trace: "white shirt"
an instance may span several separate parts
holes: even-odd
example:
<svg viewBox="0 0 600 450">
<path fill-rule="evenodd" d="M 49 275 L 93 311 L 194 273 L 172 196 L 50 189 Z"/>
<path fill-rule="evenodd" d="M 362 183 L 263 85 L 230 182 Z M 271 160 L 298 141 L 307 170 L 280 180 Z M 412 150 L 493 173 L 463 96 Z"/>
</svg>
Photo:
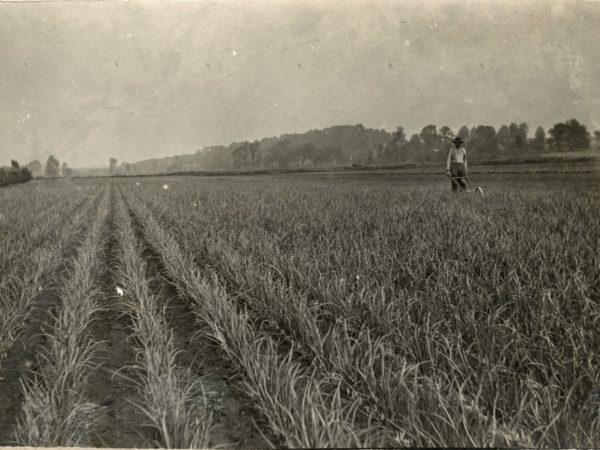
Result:
<svg viewBox="0 0 600 450">
<path fill-rule="evenodd" d="M 448 150 L 447 166 L 447 170 L 451 170 L 450 169 L 451 162 L 456 163 L 460 163 L 465 165 L 465 169 L 467 166 L 466 153 L 466 149 L 463 147 L 457 148 L 453 147 Z"/>
</svg>

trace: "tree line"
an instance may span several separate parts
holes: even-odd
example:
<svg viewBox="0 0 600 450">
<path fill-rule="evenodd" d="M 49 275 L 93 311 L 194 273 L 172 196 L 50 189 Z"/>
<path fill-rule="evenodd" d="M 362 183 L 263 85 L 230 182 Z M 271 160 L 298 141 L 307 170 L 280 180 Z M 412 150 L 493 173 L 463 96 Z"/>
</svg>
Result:
<svg viewBox="0 0 600 450">
<path fill-rule="evenodd" d="M 69 177 L 74 176 L 74 171 L 67 165 L 69 164 L 63 161 L 62 166 L 56 156 L 50 155 L 44 165 L 38 160 L 31 161 L 27 166 L 33 177 L 44 177 L 48 178 Z"/>
<path fill-rule="evenodd" d="M 592 138 L 587 129 L 574 118 L 563 123 L 558 123 L 546 131 L 539 125 L 532 137 L 527 123 L 503 125 L 496 130 L 493 126 L 479 125 L 471 128 L 463 126 L 455 132 L 448 126 L 437 127 L 432 124 L 426 126 L 418 133 L 407 136 L 401 125 L 393 133 L 382 135 L 380 130 L 368 130 L 358 124 L 338 140 L 322 142 L 319 135 L 312 132 L 314 139 L 294 140 L 287 136 L 270 142 L 267 146 L 263 141 L 245 142 L 234 144 L 228 148 L 218 148 L 223 165 L 234 169 L 312 167 L 351 165 L 391 165 L 409 163 L 423 164 L 443 161 L 454 137 L 458 136 L 465 140 L 471 160 L 500 160 L 508 158 L 532 156 L 547 152 L 568 152 L 591 149 Z M 595 131 L 596 143 L 600 142 L 600 131 Z M 353 144 L 351 150 L 346 138 L 349 134 Z M 225 159 L 229 149 L 229 162 Z"/>
<path fill-rule="evenodd" d="M 546 132 L 542 127 L 538 126 L 533 136 L 529 137 L 529 127 L 526 123 L 503 125 L 497 130 L 492 126 L 482 125 L 470 128 L 463 126 L 455 133 L 445 125 L 438 130 L 435 125 L 425 126 L 420 133 L 412 135 L 408 140 L 402 127 L 398 127 L 387 144 L 378 146 L 375 153 L 368 159 L 389 164 L 395 164 L 405 162 L 432 162 L 444 158 L 453 138 L 457 136 L 465 140 L 471 159 L 478 160 L 499 160 L 509 157 L 531 156 L 546 152 L 565 152 L 587 150 L 591 148 L 591 136 L 587 129 L 574 118 L 564 123 L 558 123 Z M 596 142 L 600 142 L 600 131 L 595 131 Z"/>
<path fill-rule="evenodd" d="M 70 168 L 66 162 L 60 163 L 56 156 L 50 155 L 44 165 L 38 160 L 33 160 L 24 167 L 14 160 L 11 161 L 11 166 L 7 167 L 0 167 L 0 187 L 12 184 L 30 181 L 31 179 L 41 177 L 51 178 L 70 177 L 74 176 L 74 171 Z"/>
<path fill-rule="evenodd" d="M 122 162 L 118 167 L 116 159 L 110 158 L 108 174 L 126 175 L 199 171 L 319 168 L 351 166 L 390 166 L 408 164 L 435 164 L 444 163 L 452 138 L 459 136 L 465 140 L 470 160 L 476 162 L 530 157 L 550 152 L 568 152 L 591 149 L 593 138 L 597 147 L 600 142 L 600 131 L 595 131 L 593 137 L 586 128 L 574 118 L 563 123 L 557 123 L 546 132 L 540 125 L 532 134 L 527 123 L 511 123 L 497 128 L 487 125 L 463 126 L 456 131 L 447 126 L 428 125 L 409 137 L 400 125 L 392 133 L 379 129 L 367 129 L 362 124 L 337 126 L 300 133 L 295 133 L 249 141 L 235 142 L 229 145 L 220 145 L 202 148 L 195 153 L 147 160 L 134 163 Z"/>
<path fill-rule="evenodd" d="M 28 168 L 19 166 L 21 165 L 15 160 L 12 160 L 10 166 L 0 167 L 0 187 L 8 186 L 8 185 L 26 182 L 32 180 L 32 175 Z"/>
</svg>

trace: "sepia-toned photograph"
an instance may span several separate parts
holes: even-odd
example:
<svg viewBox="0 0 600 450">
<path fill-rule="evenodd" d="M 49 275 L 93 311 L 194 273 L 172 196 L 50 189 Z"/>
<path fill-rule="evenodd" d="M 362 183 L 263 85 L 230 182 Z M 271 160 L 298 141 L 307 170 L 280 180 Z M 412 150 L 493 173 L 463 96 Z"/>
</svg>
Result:
<svg viewBox="0 0 600 450">
<path fill-rule="evenodd" d="M 0 0 L 0 448 L 42 447 L 206 449 L 495 447 L 499 448 L 600 448 L 600 0 Z"/>
</svg>

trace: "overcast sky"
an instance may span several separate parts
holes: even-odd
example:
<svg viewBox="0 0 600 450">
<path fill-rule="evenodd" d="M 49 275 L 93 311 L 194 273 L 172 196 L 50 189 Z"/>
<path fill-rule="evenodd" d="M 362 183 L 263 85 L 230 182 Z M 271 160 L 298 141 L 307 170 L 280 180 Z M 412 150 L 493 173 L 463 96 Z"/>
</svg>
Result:
<svg viewBox="0 0 600 450">
<path fill-rule="evenodd" d="M 451 126 L 527 122 L 533 133 L 538 124 L 546 128 L 574 116 L 592 130 L 600 129 L 600 1 L 378 1 L 320 0 L 284 1 L 244 0 L 240 1 L 136 2 L 0 2 L 0 166 L 15 158 L 24 164 L 35 158 L 44 162 L 51 152 L 74 167 L 105 166 L 111 156 L 122 162 L 193 152 L 201 147 L 344 124 L 384 127 L 391 132 L 399 124 L 412 134 L 428 124 Z"/>
</svg>

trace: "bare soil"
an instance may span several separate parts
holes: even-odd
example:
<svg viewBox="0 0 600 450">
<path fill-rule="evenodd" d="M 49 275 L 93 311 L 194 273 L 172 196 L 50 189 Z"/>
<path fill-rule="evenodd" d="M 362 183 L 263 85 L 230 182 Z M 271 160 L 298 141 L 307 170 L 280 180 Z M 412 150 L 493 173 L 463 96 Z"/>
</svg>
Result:
<svg viewBox="0 0 600 450">
<path fill-rule="evenodd" d="M 129 340 L 131 326 L 129 318 L 123 314 L 123 307 L 118 304 L 120 297 L 115 295 L 114 269 L 116 265 L 117 242 L 114 224 L 114 190 L 111 194 L 109 215 L 105 232 L 108 237 L 104 255 L 103 268 L 97 281 L 102 291 L 97 301 L 102 309 L 96 316 L 92 326 L 91 335 L 94 340 L 101 343 L 96 362 L 98 366 L 89 377 L 86 398 L 102 407 L 93 433 L 91 445 L 97 447 L 129 448 L 154 446 L 151 431 L 143 425 L 146 421 L 142 412 L 131 403 L 138 394 L 137 389 L 130 379 L 133 374 L 131 367 L 135 362 L 135 348 Z"/>
<path fill-rule="evenodd" d="M 130 379 L 133 373 L 130 367 L 135 363 L 135 351 L 128 339 L 130 326 L 129 319 L 121 314 L 115 306 L 116 299 L 107 295 L 103 303 L 104 310 L 98 314 L 92 328 L 92 335 L 94 339 L 102 342 L 101 348 L 97 355 L 98 368 L 91 374 L 87 388 L 87 398 L 102 407 L 92 438 L 91 445 L 97 447 L 127 448 L 154 447 L 151 431 L 144 426 L 146 420 L 143 414 L 130 402 L 138 395 L 136 387 Z"/>
</svg>

